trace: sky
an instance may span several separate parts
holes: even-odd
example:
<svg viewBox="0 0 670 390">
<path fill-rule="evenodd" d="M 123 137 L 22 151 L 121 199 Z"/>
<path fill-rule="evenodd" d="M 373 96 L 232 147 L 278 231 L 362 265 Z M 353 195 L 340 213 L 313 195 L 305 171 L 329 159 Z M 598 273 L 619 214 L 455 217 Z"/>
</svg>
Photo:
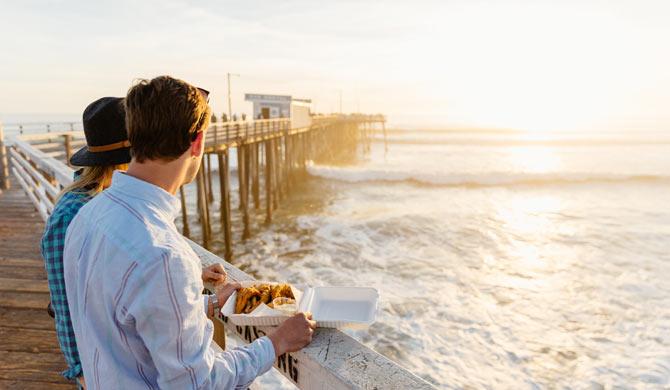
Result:
<svg viewBox="0 0 670 390">
<path fill-rule="evenodd" d="M 244 93 L 277 93 L 312 99 L 314 112 L 338 112 L 341 94 L 343 112 L 385 113 L 393 125 L 416 127 L 486 127 L 540 131 L 547 130 L 644 129 L 670 131 L 670 2 L 665 0 L 573 1 L 516 0 L 360 1 L 202 1 L 168 0 L 64 1 L 0 0 L 0 119 L 7 123 L 17 118 L 71 116 L 78 117 L 88 103 L 102 96 L 123 96 L 136 79 L 168 74 L 210 90 L 212 108 L 217 114 L 227 111 L 227 72 L 240 75 L 232 77 L 233 112 L 251 111 L 251 104 L 243 99 Z"/>
</svg>

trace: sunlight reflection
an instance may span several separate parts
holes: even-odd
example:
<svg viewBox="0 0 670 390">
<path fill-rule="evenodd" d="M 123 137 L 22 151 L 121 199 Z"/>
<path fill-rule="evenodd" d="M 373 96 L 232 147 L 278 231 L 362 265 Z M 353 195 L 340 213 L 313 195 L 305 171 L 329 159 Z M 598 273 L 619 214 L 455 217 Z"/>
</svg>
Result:
<svg viewBox="0 0 670 390">
<path fill-rule="evenodd" d="M 519 238 L 527 237 L 529 241 L 539 235 L 545 235 L 554 227 L 547 213 L 557 212 L 561 207 L 561 202 L 559 198 L 551 195 L 532 195 L 524 194 L 515 197 L 500 207 L 497 211 L 498 218 L 504 223 L 507 232 Z"/>
<path fill-rule="evenodd" d="M 556 154 L 553 148 L 534 146 L 522 147 L 510 148 L 509 158 L 514 168 L 521 172 L 532 173 L 546 173 L 559 170 L 561 166 L 561 160 Z"/>
<path fill-rule="evenodd" d="M 546 288 L 546 278 L 552 266 L 543 255 L 543 243 L 549 242 L 557 227 L 552 219 L 552 214 L 559 211 L 562 207 L 561 199 L 551 195 L 522 193 L 516 195 L 499 205 L 496 213 L 507 239 L 506 253 L 505 257 L 511 261 L 507 263 L 499 264 L 501 272 L 494 277 L 499 285 L 515 288 L 536 290 Z"/>
</svg>

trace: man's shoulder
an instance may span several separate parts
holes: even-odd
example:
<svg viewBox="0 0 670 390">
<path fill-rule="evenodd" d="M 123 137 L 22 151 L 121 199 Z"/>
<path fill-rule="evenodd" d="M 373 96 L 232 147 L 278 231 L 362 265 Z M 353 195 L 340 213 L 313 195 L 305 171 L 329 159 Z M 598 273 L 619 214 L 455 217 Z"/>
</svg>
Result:
<svg viewBox="0 0 670 390">
<path fill-rule="evenodd" d="M 123 202 L 119 202 L 118 195 L 110 195 L 110 189 L 106 189 L 93 198 L 88 201 L 80 210 L 81 218 L 78 218 L 100 226 L 113 225 L 119 221 L 122 221 L 123 225 L 129 228 L 135 227 L 139 221 L 135 221 L 133 217 L 137 213 L 130 209 Z"/>
<path fill-rule="evenodd" d="M 115 242 L 117 246 L 132 253 L 141 253 L 145 256 L 159 258 L 161 253 L 179 256 L 185 252 L 185 243 L 182 237 L 167 223 L 151 216 L 147 208 L 133 199 L 125 196 L 121 193 L 115 192 L 107 189 L 93 199 L 81 209 L 76 222 L 79 229 L 93 230 Z"/>
</svg>

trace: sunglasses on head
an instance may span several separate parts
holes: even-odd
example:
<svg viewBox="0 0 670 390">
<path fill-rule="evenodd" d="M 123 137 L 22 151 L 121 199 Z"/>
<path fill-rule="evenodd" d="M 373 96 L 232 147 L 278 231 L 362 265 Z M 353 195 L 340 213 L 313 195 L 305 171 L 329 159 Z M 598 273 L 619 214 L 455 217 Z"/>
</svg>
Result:
<svg viewBox="0 0 670 390">
<path fill-rule="evenodd" d="M 206 90 L 202 88 L 196 87 L 198 91 L 205 100 L 207 104 L 208 102 L 209 104 L 209 91 Z M 191 142 L 195 142 L 200 132 L 196 132 L 191 135 Z M 204 112 L 199 119 L 198 122 L 199 123 L 203 120 L 202 116 Z"/>
<path fill-rule="evenodd" d="M 199 92 L 203 97 L 206 101 L 208 104 L 209 102 L 209 91 L 206 90 L 202 88 L 197 87 L 197 88 Z"/>
</svg>

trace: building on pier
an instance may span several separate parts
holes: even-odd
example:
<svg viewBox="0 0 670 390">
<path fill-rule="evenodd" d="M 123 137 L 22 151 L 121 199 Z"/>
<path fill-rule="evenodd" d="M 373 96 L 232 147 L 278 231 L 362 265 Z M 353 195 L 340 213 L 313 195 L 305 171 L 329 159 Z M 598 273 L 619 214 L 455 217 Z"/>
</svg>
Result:
<svg viewBox="0 0 670 390">
<path fill-rule="evenodd" d="M 291 118 L 291 127 L 296 128 L 309 127 L 311 124 L 311 99 L 298 99 L 288 95 L 247 94 L 245 94 L 245 100 L 253 103 L 253 119 L 262 119 Z"/>
</svg>

